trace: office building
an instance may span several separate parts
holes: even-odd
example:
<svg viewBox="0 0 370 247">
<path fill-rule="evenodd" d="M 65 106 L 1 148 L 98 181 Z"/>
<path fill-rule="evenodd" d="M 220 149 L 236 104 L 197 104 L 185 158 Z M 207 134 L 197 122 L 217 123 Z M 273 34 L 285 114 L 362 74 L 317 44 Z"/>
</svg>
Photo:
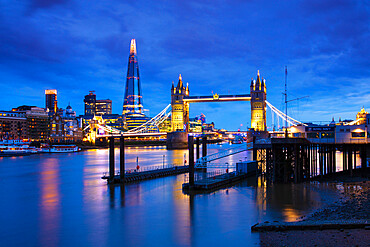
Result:
<svg viewBox="0 0 370 247">
<path fill-rule="evenodd" d="M 103 115 L 112 114 L 112 101 L 108 99 L 104 100 L 96 100 L 95 107 L 95 115 Z"/>
<path fill-rule="evenodd" d="M 58 108 L 57 107 L 57 90 L 53 89 L 49 90 L 45 90 L 45 108 L 49 109 L 49 113 L 51 114 L 55 114 L 56 113 Z"/>
<path fill-rule="evenodd" d="M 94 94 L 94 91 L 90 91 L 90 93 L 84 97 L 84 115 L 101 115 L 112 114 L 112 101 L 108 99 L 101 100 L 97 100 L 96 98 L 96 94 Z"/>
<path fill-rule="evenodd" d="M 95 115 L 96 99 L 96 94 L 95 96 L 94 91 L 90 91 L 90 93 L 89 94 L 85 96 L 84 101 L 84 115 Z"/>
</svg>

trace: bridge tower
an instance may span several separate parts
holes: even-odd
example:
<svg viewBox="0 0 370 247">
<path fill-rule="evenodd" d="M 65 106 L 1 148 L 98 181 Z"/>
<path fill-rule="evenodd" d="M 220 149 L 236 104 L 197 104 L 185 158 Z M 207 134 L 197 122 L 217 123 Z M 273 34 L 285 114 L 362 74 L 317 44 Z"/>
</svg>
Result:
<svg viewBox="0 0 370 247">
<path fill-rule="evenodd" d="M 266 86 L 265 79 L 263 79 L 263 77 L 261 82 L 259 71 L 258 70 L 257 79 L 255 82 L 252 77 L 252 79 L 250 87 L 251 103 L 251 128 L 252 128 L 256 131 L 267 131 L 266 122 Z"/>
<path fill-rule="evenodd" d="M 171 116 L 172 114 L 171 121 L 171 130 L 174 131 L 181 131 L 186 130 L 187 133 L 188 131 L 189 113 L 189 104 L 184 102 L 184 97 L 189 95 L 189 90 L 188 85 L 184 86 L 183 83 L 182 78 L 180 73 L 178 83 L 176 87 L 174 87 L 174 83 L 172 83 L 171 94 L 171 103 L 172 111 Z"/>
</svg>

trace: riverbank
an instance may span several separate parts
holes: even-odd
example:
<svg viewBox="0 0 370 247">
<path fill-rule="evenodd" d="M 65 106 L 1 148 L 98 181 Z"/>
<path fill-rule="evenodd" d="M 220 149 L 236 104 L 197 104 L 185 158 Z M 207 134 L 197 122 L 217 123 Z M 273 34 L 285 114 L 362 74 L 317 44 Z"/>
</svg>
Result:
<svg viewBox="0 0 370 247">
<path fill-rule="evenodd" d="M 349 176 L 344 173 L 342 173 L 337 176 L 332 177 L 330 181 L 328 177 L 321 183 L 332 183 L 336 188 L 337 199 L 325 207 L 317 210 L 311 214 L 294 222 L 267 222 L 253 226 L 251 230 L 260 232 L 261 246 L 367 246 L 370 242 L 370 182 L 367 176 Z"/>
</svg>

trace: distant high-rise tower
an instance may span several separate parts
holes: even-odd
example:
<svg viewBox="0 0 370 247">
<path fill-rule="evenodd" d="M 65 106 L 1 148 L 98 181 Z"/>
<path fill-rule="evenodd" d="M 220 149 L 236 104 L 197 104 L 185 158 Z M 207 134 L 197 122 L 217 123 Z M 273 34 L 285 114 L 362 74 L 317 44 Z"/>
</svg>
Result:
<svg viewBox="0 0 370 247">
<path fill-rule="evenodd" d="M 123 107 L 123 111 L 122 114 L 139 114 L 143 113 L 143 105 L 141 92 L 141 88 L 138 63 L 135 39 L 132 39 L 131 42 L 129 59 L 127 72 L 125 92 Z"/>
<path fill-rule="evenodd" d="M 112 114 L 112 100 L 107 99 L 103 100 L 97 100 L 96 98 L 96 94 L 93 93 L 96 92 L 91 90 L 89 94 L 85 96 L 84 100 L 85 110 L 85 115 L 107 115 Z"/>
<path fill-rule="evenodd" d="M 57 111 L 57 90 L 53 89 L 51 90 L 45 90 L 45 100 L 46 98 L 45 108 L 48 108 L 50 113 L 51 113 L 55 114 Z"/>
<path fill-rule="evenodd" d="M 85 96 L 84 101 L 84 114 L 87 115 L 95 115 L 96 105 L 96 94 L 94 94 L 94 91 L 90 91 L 90 93 L 89 94 Z"/>
<path fill-rule="evenodd" d="M 252 77 L 252 80 L 250 85 L 251 103 L 251 128 L 252 128 L 256 131 L 267 131 L 266 124 L 266 84 L 264 78 L 263 80 L 263 77 L 261 81 L 259 72 L 258 70 L 257 79 L 255 82 Z"/>
</svg>

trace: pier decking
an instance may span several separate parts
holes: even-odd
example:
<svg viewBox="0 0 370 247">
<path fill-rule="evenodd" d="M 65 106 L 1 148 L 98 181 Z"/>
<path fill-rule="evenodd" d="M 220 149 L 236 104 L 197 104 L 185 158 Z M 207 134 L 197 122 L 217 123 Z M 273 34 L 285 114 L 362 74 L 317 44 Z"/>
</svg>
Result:
<svg viewBox="0 0 370 247">
<path fill-rule="evenodd" d="M 233 172 L 229 173 L 226 173 L 219 175 L 209 177 L 205 177 L 204 179 L 195 180 L 193 186 L 188 183 L 184 183 L 182 188 L 185 193 L 187 193 L 190 191 L 205 192 L 205 193 L 228 185 L 241 180 L 253 174 L 242 173 Z"/>
<path fill-rule="evenodd" d="M 122 177 L 118 174 L 114 175 L 113 179 L 110 179 L 110 176 L 105 175 L 101 178 L 107 180 L 109 184 L 124 183 L 126 183 L 140 181 L 156 178 L 174 175 L 185 173 L 189 172 L 189 166 L 172 166 L 174 167 L 169 167 L 144 171 L 125 172 L 124 178 L 124 181 L 121 181 Z"/>
</svg>

